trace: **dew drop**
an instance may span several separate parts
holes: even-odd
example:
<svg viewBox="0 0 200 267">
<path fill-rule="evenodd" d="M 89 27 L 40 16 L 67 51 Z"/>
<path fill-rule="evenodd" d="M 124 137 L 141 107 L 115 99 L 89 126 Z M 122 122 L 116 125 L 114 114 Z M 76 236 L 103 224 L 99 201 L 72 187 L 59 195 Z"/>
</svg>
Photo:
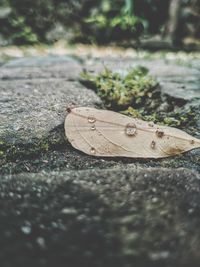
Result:
<svg viewBox="0 0 200 267">
<path fill-rule="evenodd" d="M 94 123 L 96 121 L 95 117 L 91 116 L 88 117 L 88 122 L 90 123 Z"/>
<path fill-rule="evenodd" d="M 154 123 L 153 122 L 149 122 L 148 125 L 150 127 L 154 127 Z"/>
<path fill-rule="evenodd" d="M 151 148 L 154 149 L 155 149 L 156 144 L 155 141 L 152 141 L 151 144 Z"/>
<path fill-rule="evenodd" d="M 137 129 L 135 124 L 131 123 L 130 123 L 126 125 L 125 130 L 126 135 L 131 136 L 132 136 L 136 135 Z"/>
<path fill-rule="evenodd" d="M 91 154 L 95 154 L 96 152 L 95 148 L 93 147 L 92 146 L 90 150 Z"/>
<path fill-rule="evenodd" d="M 25 226 L 21 226 L 21 230 L 24 234 L 28 234 L 27 235 L 31 233 L 31 227 L 27 225 L 23 225 Z"/>
<path fill-rule="evenodd" d="M 94 125 L 92 125 L 90 129 L 93 131 L 96 130 L 96 126 Z"/>
<path fill-rule="evenodd" d="M 156 135 L 160 138 L 162 138 L 164 136 L 164 132 L 160 130 L 156 130 Z"/>
<path fill-rule="evenodd" d="M 41 249 L 45 249 L 46 247 L 45 239 L 42 237 L 38 237 L 36 240 L 37 243 Z"/>
</svg>

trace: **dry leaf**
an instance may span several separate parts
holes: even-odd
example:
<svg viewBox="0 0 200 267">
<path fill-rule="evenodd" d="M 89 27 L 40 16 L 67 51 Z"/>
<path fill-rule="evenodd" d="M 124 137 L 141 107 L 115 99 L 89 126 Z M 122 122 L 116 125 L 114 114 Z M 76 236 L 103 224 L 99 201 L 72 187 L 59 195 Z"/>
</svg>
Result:
<svg viewBox="0 0 200 267">
<path fill-rule="evenodd" d="M 181 130 L 171 127 L 161 126 L 137 119 L 132 118 L 112 111 L 104 110 L 99 110 L 94 108 L 82 107 L 71 109 L 65 120 L 65 132 L 68 139 L 72 146 L 79 150 L 80 150 L 87 154 L 95 156 L 112 157 L 122 157 L 145 158 L 161 158 L 179 154 L 192 149 L 200 147 L 200 139 L 195 138 Z"/>
</svg>

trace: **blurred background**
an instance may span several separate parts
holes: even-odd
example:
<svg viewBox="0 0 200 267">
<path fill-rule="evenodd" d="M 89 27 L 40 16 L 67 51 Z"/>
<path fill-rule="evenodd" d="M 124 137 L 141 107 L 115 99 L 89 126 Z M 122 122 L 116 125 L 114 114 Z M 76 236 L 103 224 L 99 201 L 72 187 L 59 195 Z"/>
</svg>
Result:
<svg viewBox="0 0 200 267">
<path fill-rule="evenodd" d="M 51 44 L 61 40 L 65 40 L 70 43 L 103 44 L 115 44 L 125 46 L 138 47 L 152 49 L 160 49 L 164 48 L 192 50 L 200 50 L 200 0 L 98 0 L 33 0 L 0 0 L 0 46 L 17 45 L 31 45 L 40 43 Z"/>
</svg>

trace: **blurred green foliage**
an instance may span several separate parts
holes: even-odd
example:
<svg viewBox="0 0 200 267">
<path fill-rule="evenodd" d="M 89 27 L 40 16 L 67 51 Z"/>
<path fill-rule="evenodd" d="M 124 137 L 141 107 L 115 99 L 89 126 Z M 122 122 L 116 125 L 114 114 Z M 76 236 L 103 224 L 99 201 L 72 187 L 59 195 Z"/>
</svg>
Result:
<svg viewBox="0 0 200 267">
<path fill-rule="evenodd" d="M 8 21 L 9 31 L 9 35 L 7 32 L 8 37 L 10 37 L 11 38 L 13 43 L 18 44 L 26 43 L 28 44 L 32 44 L 38 42 L 37 34 L 32 31 L 31 27 L 29 27 L 26 23 L 25 18 L 22 16 L 16 16 L 12 15 L 14 16 L 9 17 Z"/>
<path fill-rule="evenodd" d="M 144 20 L 134 14 L 133 9 L 133 0 L 118 1 L 114 0 L 110 1 L 107 0 L 103 0 L 100 5 L 92 9 L 88 17 L 84 18 L 83 28 L 83 32 L 87 32 L 87 39 L 90 41 L 96 41 L 100 43 L 124 39 L 129 39 L 137 36 L 143 31 L 145 22 Z"/>
<path fill-rule="evenodd" d="M 137 38 L 143 31 L 154 30 L 158 30 L 162 21 L 164 16 L 162 11 L 162 16 L 158 16 L 161 8 L 164 9 L 168 0 L 165 1 L 165 4 L 159 4 L 164 1 L 154 0 L 99 0 L 95 1 L 89 0 L 33 0 L 1 0 L 0 6 L 6 5 L 6 2 L 11 8 L 11 12 L 6 20 L 2 22 L 1 32 L 14 43 L 21 44 L 25 43 L 46 42 L 48 41 L 46 35 L 47 32 L 54 28 L 54 27 L 57 22 L 62 23 L 66 30 L 73 29 L 73 39 L 85 42 L 93 42 L 104 43 L 112 41 L 117 41 L 125 39 Z M 157 15 L 157 27 L 153 24 L 155 24 L 152 19 L 156 13 Z M 162 17 L 161 21 L 159 21 L 158 17 Z"/>
<path fill-rule="evenodd" d="M 47 38 L 47 33 L 54 29 L 59 22 L 62 25 L 66 32 L 69 31 L 73 32 L 73 40 L 85 42 L 90 42 L 105 43 L 113 41 L 121 41 L 129 39 L 138 38 L 143 32 L 152 34 L 159 33 L 163 30 L 163 26 L 166 22 L 168 18 L 168 9 L 170 0 L 83 0 L 9 0 L 0 0 L 0 7 L 7 5 L 11 7 L 11 12 L 7 18 L 0 22 L 1 26 L 0 33 L 2 33 L 14 43 L 21 44 L 26 43 L 45 42 L 54 41 Z"/>
</svg>

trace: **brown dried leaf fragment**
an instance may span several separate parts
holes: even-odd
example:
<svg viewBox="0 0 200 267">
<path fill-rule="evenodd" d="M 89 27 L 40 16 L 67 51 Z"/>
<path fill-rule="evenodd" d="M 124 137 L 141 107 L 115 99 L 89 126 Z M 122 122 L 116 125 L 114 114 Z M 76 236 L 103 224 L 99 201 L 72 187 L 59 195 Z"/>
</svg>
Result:
<svg viewBox="0 0 200 267">
<path fill-rule="evenodd" d="M 150 126 L 148 122 L 126 116 L 112 111 L 104 110 L 99 110 L 94 108 L 84 107 L 77 108 L 73 108 L 66 118 L 65 123 L 65 132 L 68 139 L 72 146 L 79 150 L 80 150 L 87 154 L 95 156 L 112 157 L 152 158 L 161 158 L 179 154 L 196 148 L 200 148 L 200 139 L 195 138 L 183 131 L 172 127 L 169 127 L 154 125 L 154 127 Z"/>
</svg>

